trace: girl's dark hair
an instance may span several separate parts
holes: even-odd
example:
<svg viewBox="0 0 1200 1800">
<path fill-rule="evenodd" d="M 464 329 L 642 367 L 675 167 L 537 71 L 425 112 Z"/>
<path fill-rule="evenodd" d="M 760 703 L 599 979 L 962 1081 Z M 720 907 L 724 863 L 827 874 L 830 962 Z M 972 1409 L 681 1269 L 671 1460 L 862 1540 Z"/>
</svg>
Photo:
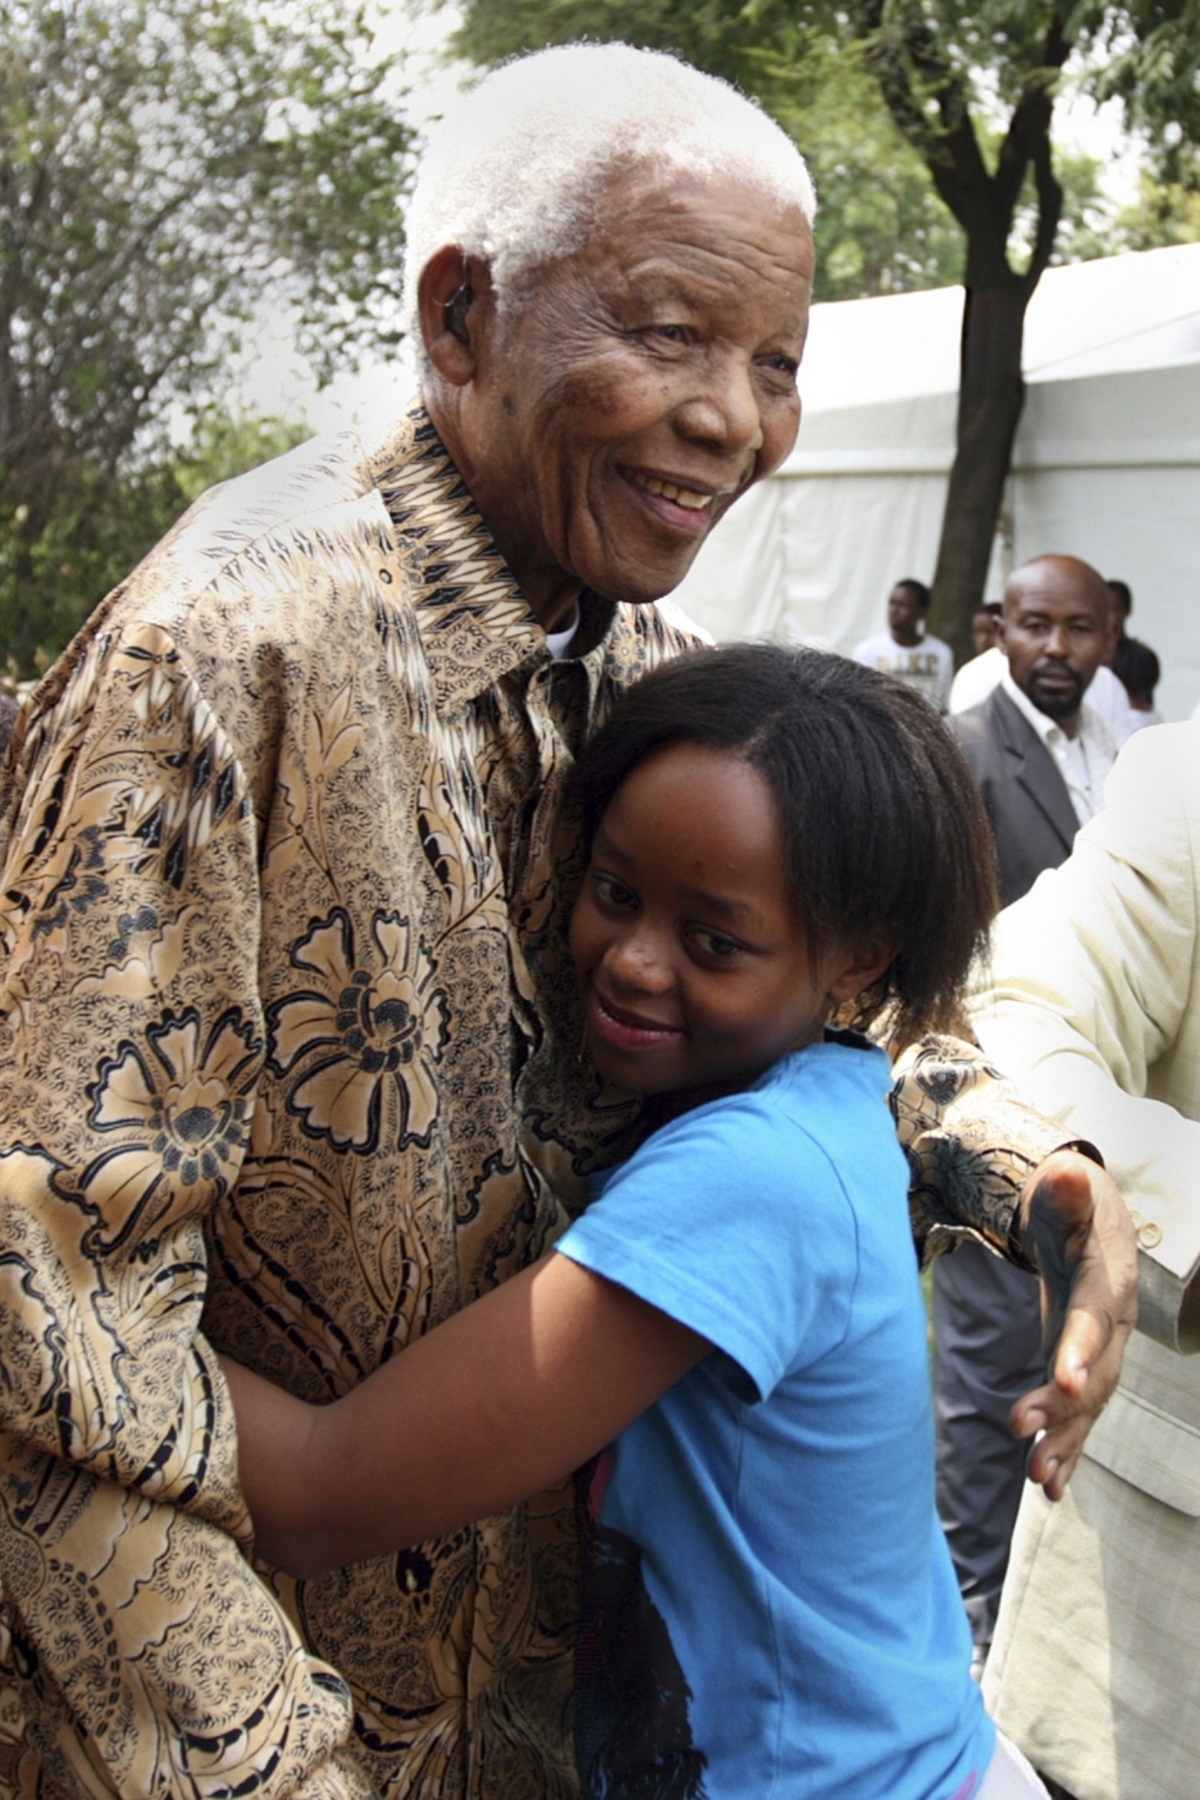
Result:
<svg viewBox="0 0 1200 1800">
<path fill-rule="evenodd" d="M 669 744 L 690 743 L 727 751 L 758 769 L 775 798 L 782 830 L 788 885 L 814 954 L 831 944 L 882 935 L 897 947 L 893 961 L 877 987 L 861 997 L 853 1022 L 862 1026 L 886 1010 L 888 1035 L 894 1045 L 957 1023 L 962 989 L 974 954 L 984 951 L 998 900 L 992 835 L 975 783 L 947 726 L 915 692 L 899 681 L 832 654 L 768 643 L 742 643 L 695 651 L 659 667 L 630 688 L 586 747 L 574 779 L 588 845 L 617 789 L 640 763 Z"/>
</svg>

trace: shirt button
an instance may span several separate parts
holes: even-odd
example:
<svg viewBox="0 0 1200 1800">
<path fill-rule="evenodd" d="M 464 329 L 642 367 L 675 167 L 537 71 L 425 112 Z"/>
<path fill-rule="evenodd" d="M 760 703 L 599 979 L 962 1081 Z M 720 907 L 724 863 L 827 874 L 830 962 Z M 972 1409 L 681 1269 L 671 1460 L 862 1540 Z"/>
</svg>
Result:
<svg viewBox="0 0 1200 1800">
<path fill-rule="evenodd" d="M 1161 1243 L 1163 1235 L 1162 1228 L 1156 1223 L 1151 1221 L 1141 1225 L 1138 1231 L 1138 1240 L 1141 1247 L 1148 1250 L 1155 1248 Z"/>
</svg>

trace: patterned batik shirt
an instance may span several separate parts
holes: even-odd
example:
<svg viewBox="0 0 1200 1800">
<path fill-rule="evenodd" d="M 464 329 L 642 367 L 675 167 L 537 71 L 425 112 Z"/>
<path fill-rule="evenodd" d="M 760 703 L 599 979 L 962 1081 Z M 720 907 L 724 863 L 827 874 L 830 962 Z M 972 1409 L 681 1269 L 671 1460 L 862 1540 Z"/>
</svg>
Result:
<svg viewBox="0 0 1200 1800">
<path fill-rule="evenodd" d="M 233 1414 L 214 1346 L 315 1402 L 336 1398 L 406 1343 L 541 1254 L 583 1197 L 589 1173 L 622 1155 L 637 1120 L 587 1088 L 563 924 L 579 870 L 578 828 L 562 793 L 583 730 L 634 677 L 691 640 L 665 609 L 586 601 L 570 658 L 557 663 L 426 416 L 417 406 L 374 453 L 350 435 L 306 447 L 206 496 L 99 611 L 46 679 L 18 727 L 4 803 L 0 1023 L 0 1793 L 25 1796 L 355 1797 L 553 1800 L 576 1791 L 569 1745 L 571 1640 L 577 1605 L 573 1497 L 562 1490 L 432 1544 L 300 1582 L 257 1564 L 238 1482 Z M 922 1243 L 972 1223 L 1002 1241 L 1024 1171 L 1062 1137 L 1021 1110 L 964 1045 L 922 1048 L 894 1100 L 914 1175 L 914 1226 Z"/>
</svg>

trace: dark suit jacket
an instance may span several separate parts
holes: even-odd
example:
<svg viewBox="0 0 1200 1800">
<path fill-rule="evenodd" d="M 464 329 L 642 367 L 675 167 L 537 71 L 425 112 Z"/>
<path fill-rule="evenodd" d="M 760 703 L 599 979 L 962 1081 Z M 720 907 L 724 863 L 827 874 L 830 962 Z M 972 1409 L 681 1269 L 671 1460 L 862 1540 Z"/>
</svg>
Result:
<svg viewBox="0 0 1200 1800">
<path fill-rule="evenodd" d="M 1004 690 L 998 686 L 983 704 L 952 717 L 950 721 L 980 789 L 992 825 L 999 862 L 1002 904 L 1007 905 L 1024 895 L 1043 870 L 1060 865 L 1070 852 L 1078 823 L 1064 779 L 1049 750 Z"/>
</svg>

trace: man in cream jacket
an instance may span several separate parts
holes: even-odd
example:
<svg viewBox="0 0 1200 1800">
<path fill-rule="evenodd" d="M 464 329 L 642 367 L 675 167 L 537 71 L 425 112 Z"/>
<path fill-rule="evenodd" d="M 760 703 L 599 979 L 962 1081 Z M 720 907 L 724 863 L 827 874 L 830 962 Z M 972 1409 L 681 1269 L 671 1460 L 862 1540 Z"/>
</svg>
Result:
<svg viewBox="0 0 1200 1800">
<path fill-rule="evenodd" d="M 1090 1437 L 1067 1497 L 1056 1507 L 1030 1489 L 1022 1506 L 984 1691 L 999 1726 L 1075 1800 L 1193 1800 L 1200 1791 L 1200 1357 L 1200 1312 L 1191 1293 L 1200 1246 L 1200 722 L 1142 732 L 1124 749 L 1107 784 L 1105 810 L 1080 831 L 1072 856 L 1000 917 L 990 974 L 975 997 L 975 1025 L 983 1047 L 1043 1109 L 1100 1144 L 1135 1216 L 1139 1242 L 1141 1318 L 1116 1392 Z"/>
</svg>

